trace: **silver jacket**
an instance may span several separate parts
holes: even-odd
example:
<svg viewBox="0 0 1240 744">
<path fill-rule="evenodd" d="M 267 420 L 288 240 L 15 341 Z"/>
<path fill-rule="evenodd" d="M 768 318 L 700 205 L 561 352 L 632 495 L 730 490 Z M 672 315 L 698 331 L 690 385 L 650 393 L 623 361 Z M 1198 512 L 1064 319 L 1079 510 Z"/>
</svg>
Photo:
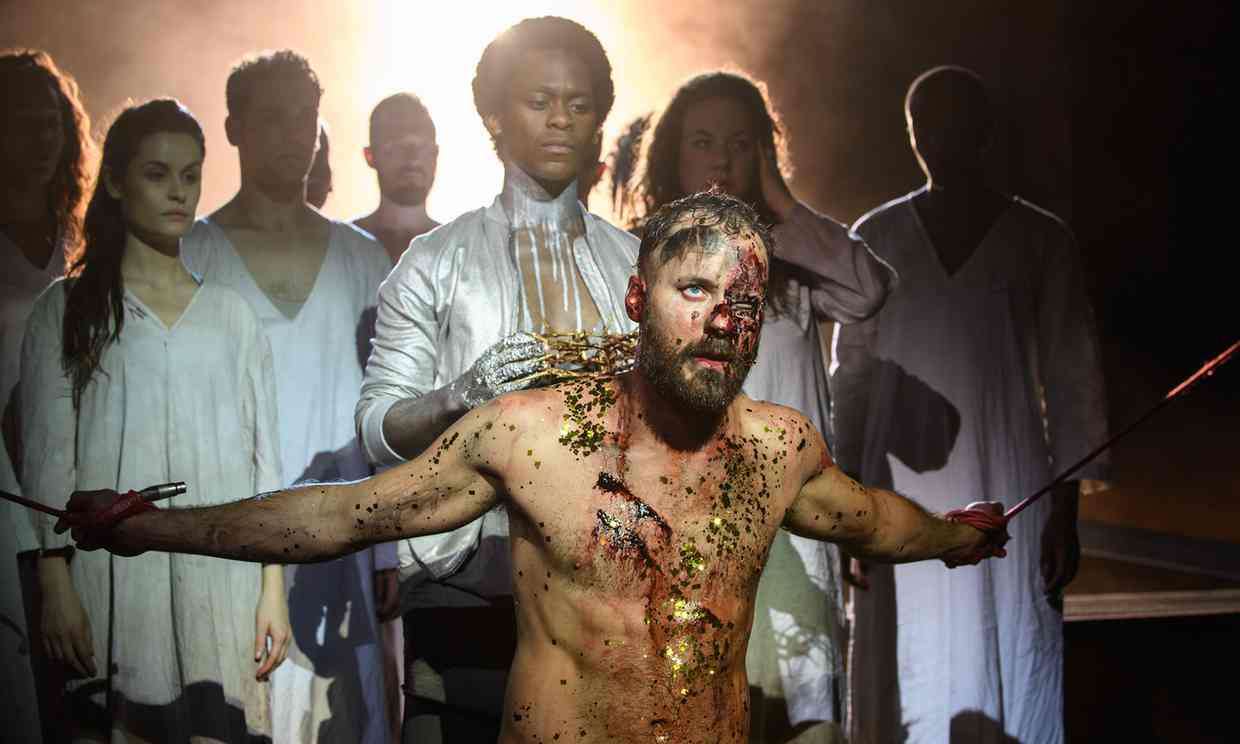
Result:
<svg viewBox="0 0 1240 744">
<path fill-rule="evenodd" d="M 512 204 L 512 194 L 500 194 L 489 207 L 470 212 L 413 240 L 379 290 L 375 336 L 356 411 L 356 421 L 367 456 L 377 465 L 392 465 L 404 460 L 387 445 L 382 430 L 384 416 L 397 401 L 430 393 L 460 377 L 492 344 L 522 329 L 523 298 L 519 270 L 510 244 L 511 222 L 503 204 Z M 446 590 L 423 592 L 418 605 L 476 605 L 481 597 L 511 594 L 510 564 L 507 546 L 507 514 L 500 508 L 451 533 L 401 541 L 402 593 L 431 578 Z M 629 333 L 635 329 L 622 304 L 628 280 L 635 270 L 638 239 L 590 213 L 578 203 L 585 229 L 585 239 L 572 241 L 573 258 L 609 332 Z M 507 177 L 504 191 L 520 188 L 521 179 Z"/>
</svg>

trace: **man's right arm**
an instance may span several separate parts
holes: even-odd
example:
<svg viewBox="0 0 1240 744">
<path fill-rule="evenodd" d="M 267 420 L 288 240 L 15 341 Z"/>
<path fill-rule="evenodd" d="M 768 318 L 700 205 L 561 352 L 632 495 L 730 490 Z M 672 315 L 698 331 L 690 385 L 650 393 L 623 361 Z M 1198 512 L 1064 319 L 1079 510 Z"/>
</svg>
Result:
<svg viewBox="0 0 1240 744">
<path fill-rule="evenodd" d="M 416 238 L 379 290 L 375 334 L 355 415 L 362 443 L 371 462 L 386 466 L 410 459 L 430 446 L 438 436 L 468 411 L 504 393 L 528 387 L 530 378 L 546 368 L 545 347 L 528 334 L 514 334 L 490 347 L 472 367 L 448 383 L 433 388 L 442 350 L 437 348 L 441 314 L 448 310 L 438 306 L 432 277 L 435 247 Z"/>
<path fill-rule="evenodd" d="M 431 248 L 414 245 L 392 271 L 379 288 L 374 338 L 355 415 L 360 438 L 371 462 L 381 465 L 395 464 L 415 456 L 467 410 L 461 401 L 448 390 L 433 388 L 438 359 L 436 295 L 430 277 Z"/>
<path fill-rule="evenodd" d="M 477 518 L 498 503 L 501 473 L 522 427 L 507 427 L 503 404 L 497 402 L 467 413 L 420 457 L 371 478 L 349 483 L 304 485 L 224 505 L 186 509 L 154 509 L 136 514 L 112 526 L 95 521 L 100 510 L 119 498 L 111 492 L 86 492 L 75 494 L 69 505 L 70 516 L 58 527 L 71 526 L 81 549 L 104 547 L 127 556 L 150 550 L 199 554 L 255 562 L 304 563 L 335 558 L 374 544 L 408 537 L 450 531 Z"/>
</svg>

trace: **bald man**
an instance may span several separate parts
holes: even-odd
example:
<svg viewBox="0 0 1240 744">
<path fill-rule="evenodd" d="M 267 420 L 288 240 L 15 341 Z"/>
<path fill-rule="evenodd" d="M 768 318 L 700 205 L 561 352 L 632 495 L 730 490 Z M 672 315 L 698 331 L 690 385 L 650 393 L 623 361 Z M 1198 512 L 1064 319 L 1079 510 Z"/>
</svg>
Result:
<svg viewBox="0 0 1240 744">
<path fill-rule="evenodd" d="M 997 120 L 981 78 L 964 68 L 942 67 L 925 73 L 910 86 L 905 107 L 912 148 L 927 179 L 925 187 L 876 209 L 857 221 L 853 229 L 899 276 L 898 284 L 873 320 L 840 329 L 837 433 L 841 441 L 861 442 L 860 476 L 865 482 L 897 489 L 931 510 L 1000 486 L 1029 495 L 1105 439 L 1106 422 L 1098 346 L 1079 256 L 1070 231 L 1056 216 L 993 188 L 985 178 L 985 160 Z M 855 592 L 853 742 L 884 742 L 1061 742 L 1063 738 L 1062 663 L 1062 591 L 1076 572 L 1079 549 L 1076 534 L 1077 482 L 1072 481 L 1036 503 L 1012 522 L 1013 559 L 944 574 L 915 566 L 879 567 L 869 573 L 870 590 Z M 1085 478 L 1101 478 L 1105 466 L 1096 462 L 1081 472 Z"/>
</svg>

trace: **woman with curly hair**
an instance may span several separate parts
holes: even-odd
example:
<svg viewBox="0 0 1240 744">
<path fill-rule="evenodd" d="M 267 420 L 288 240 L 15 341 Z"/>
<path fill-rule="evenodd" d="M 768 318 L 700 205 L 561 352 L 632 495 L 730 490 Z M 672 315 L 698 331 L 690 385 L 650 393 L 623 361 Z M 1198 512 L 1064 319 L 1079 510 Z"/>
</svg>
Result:
<svg viewBox="0 0 1240 744">
<path fill-rule="evenodd" d="M 88 120 L 72 77 L 59 70 L 50 56 L 40 51 L 17 51 L 0 54 L 0 171 L 0 409 L 4 409 L 3 428 L 6 447 L 0 454 L 0 490 L 19 493 L 16 408 L 9 404 L 18 380 L 20 347 L 30 309 L 38 295 L 55 278 L 64 273 L 65 257 L 77 246 L 92 154 Z M 20 741 L 39 741 L 39 717 L 32 683 L 26 622 L 15 554 L 35 547 L 27 516 L 16 506 L 3 502 L 0 506 L 0 629 L 0 687 L 18 696 L 0 709 L 0 730 Z"/>
<path fill-rule="evenodd" d="M 643 170 L 627 205 L 636 212 L 635 228 L 640 230 L 642 217 L 683 196 L 714 188 L 747 201 L 771 227 L 775 237 L 758 359 L 743 388 L 750 397 L 790 406 L 804 413 L 820 431 L 829 434 L 829 398 L 817 321 L 854 322 L 874 314 L 885 299 L 889 273 L 862 243 L 850 239 L 847 227 L 811 210 L 791 193 L 781 168 L 784 138 L 779 116 L 769 101 L 763 84 L 738 73 L 715 71 L 692 77 L 677 90 L 650 131 Z M 770 741 L 826 742 L 842 736 L 843 665 L 843 617 L 838 553 L 830 546 L 780 532 L 774 543 L 759 587 L 746 663 L 752 695 L 752 741 Z"/>
</svg>

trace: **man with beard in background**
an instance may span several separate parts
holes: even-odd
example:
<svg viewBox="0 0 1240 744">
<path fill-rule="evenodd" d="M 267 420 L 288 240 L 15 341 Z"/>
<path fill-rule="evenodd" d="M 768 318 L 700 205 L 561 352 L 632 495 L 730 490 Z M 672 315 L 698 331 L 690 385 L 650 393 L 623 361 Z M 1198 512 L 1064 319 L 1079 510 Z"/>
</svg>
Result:
<svg viewBox="0 0 1240 744">
<path fill-rule="evenodd" d="M 422 101 L 413 93 L 401 92 L 385 98 L 376 105 L 370 116 L 369 131 L 370 144 L 364 148 L 364 156 L 368 166 L 375 170 L 380 192 L 380 203 L 372 213 L 355 220 L 353 224 L 371 234 L 383 244 L 392 262 L 396 263 L 412 239 L 438 226 L 427 214 L 426 201 L 435 177 L 439 150 L 434 123 Z"/>
<path fill-rule="evenodd" d="M 311 485 L 219 507 L 159 511 L 136 494 L 95 491 L 75 493 L 60 529 L 72 526 L 80 546 L 133 555 L 146 550 L 188 551 L 246 560 L 318 561 L 378 541 L 454 529 L 502 503 L 509 511 L 517 641 L 499 738 L 500 742 L 747 742 L 749 722 L 745 655 L 758 579 L 772 541 L 779 528 L 846 545 L 852 553 L 890 562 L 941 558 L 950 566 L 1003 554 L 1004 531 L 992 504 L 980 505 L 961 519 L 984 525 L 986 531 L 931 515 L 896 493 L 864 488 L 838 471 L 820 435 L 801 413 L 739 393 L 759 348 L 771 239 L 752 208 L 731 197 L 709 192 L 674 202 L 650 218 L 624 300 L 627 315 L 641 326 L 637 369 L 614 377 L 583 379 L 502 396 L 465 414 L 419 457 L 356 484 Z"/>
</svg>

